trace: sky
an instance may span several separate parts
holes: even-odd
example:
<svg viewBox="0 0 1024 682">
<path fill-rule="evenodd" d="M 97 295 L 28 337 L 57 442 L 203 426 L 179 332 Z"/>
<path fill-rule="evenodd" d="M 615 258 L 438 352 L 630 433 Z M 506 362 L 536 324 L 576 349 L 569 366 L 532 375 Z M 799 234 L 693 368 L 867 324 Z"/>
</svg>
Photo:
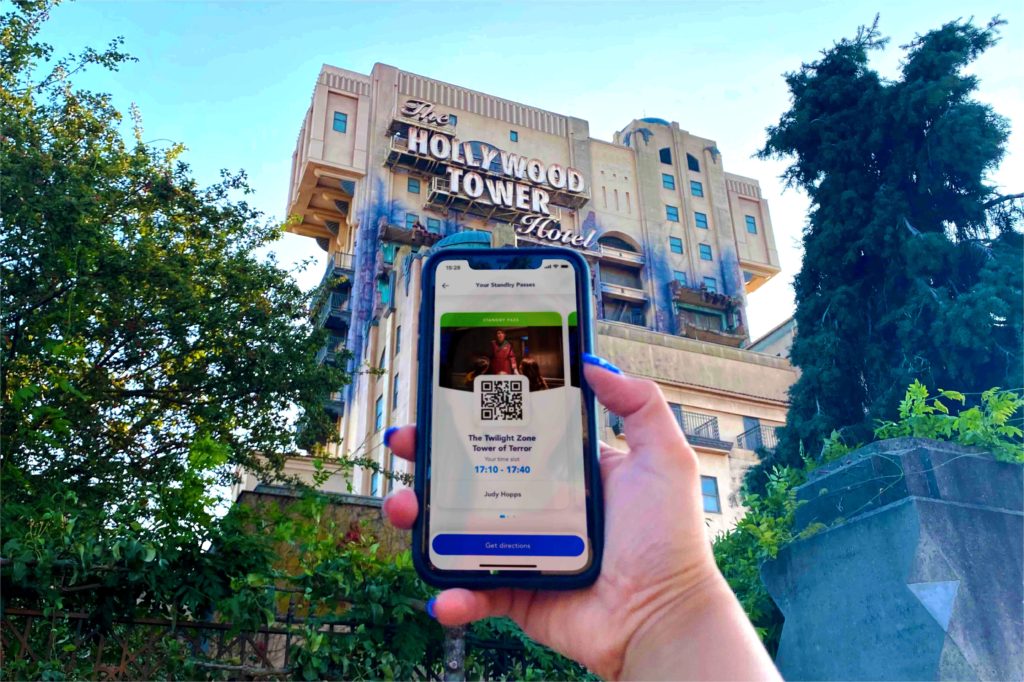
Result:
<svg viewBox="0 0 1024 682">
<path fill-rule="evenodd" d="M 214 183 L 221 168 L 246 170 L 255 193 L 247 199 L 273 220 L 284 221 L 291 154 L 322 63 L 367 74 L 376 62 L 589 121 L 591 136 L 605 140 L 635 117 L 653 116 L 675 121 L 693 134 L 716 140 L 727 171 L 758 178 L 770 210 L 783 271 L 749 297 L 748 318 L 753 339 L 793 314 L 792 280 L 800 268 L 800 239 L 808 203 L 800 192 L 782 187 L 779 177 L 786 163 L 752 158 L 765 140 L 765 130 L 788 108 L 789 98 L 782 75 L 816 58 L 820 51 L 880 15 L 880 29 L 892 41 L 872 62 L 884 76 L 896 77 L 903 45 L 919 34 L 965 15 L 966 3 L 943 0 L 766 2 L 732 0 L 669 2 L 342 2 L 338 0 L 278 2 L 82 1 L 57 6 L 41 37 L 60 55 L 124 36 L 124 49 L 140 60 L 112 74 L 93 70 L 78 83 L 109 94 L 123 112 L 134 102 L 142 112 L 146 141 L 185 143 L 187 160 L 200 182 Z M 977 0 L 968 6 L 979 24 L 998 14 L 1008 21 L 1000 42 L 969 69 L 982 80 L 977 96 L 1009 119 L 1013 130 L 1003 164 L 990 180 L 1005 191 L 1022 191 L 1024 173 L 1024 103 L 1020 65 L 1024 63 L 1024 2 Z M 272 250 L 281 264 L 291 268 L 316 258 L 297 278 L 306 289 L 318 283 L 326 255 L 309 239 L 285 234 Z"/>
</svg>

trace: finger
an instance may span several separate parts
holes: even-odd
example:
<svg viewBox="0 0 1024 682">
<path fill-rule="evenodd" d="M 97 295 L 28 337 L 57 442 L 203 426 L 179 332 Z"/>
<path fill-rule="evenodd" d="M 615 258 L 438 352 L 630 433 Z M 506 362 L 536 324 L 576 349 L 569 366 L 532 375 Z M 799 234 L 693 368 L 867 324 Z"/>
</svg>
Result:
<svg viewBox="0 0 1024 682">
<path fill-rule="evenodd" d="M 515 617 L 513 610 L 518 595 L 526 595 L 526 591 L 507 588 L 485 591 L 475 591 L 459 588 L 442 591 L 433 601 L 433 615 L 442 624 L 448 626 L 459 625 L 490 617 L 507 616 Z"/>
<path fill-rule="evenodd" d="M 395 527 L 406 530 L 412 528 L 418 513 L 418 502 L 415 493 L 410 489 L 406 488 L 393 492 L 384 499 L 382 506 L 382 511 L 389 522 Z"/>
<path fill-rule="evenodd" d="M 658 386 L 652 381 L 625 376 L 588 362 L 584 367 L 584 377 L 599 401 L 612 412 L 623 417 L 626 440 L 630 450 L 651 453 L 667 452 L 688 447 L 684 437 Z"/>
<path fill-rule="evenodd" d="M 610 457 L 627 454 L 625 452 L 608 444 L 602 440 L 603 441 L 599 441 L 599 450 L 601 458 Z"/>
<path fill-rule="evenodd" d="M 394 454 L 401 458 L 411 461 L 415 461 L 415 441 L 416 429 L 415 425 L 407 425 L 400 427 L 391 427 L 385 433 L 383 438 L 385 446 L 391 449 Z"/>
<path fill-rule="evenodd" d="M 602 441 L 600 444 L 600 457 L 599 464 L 603 483 L 607 486 L 609 474 L 618 466 L 628 458 L 628 453 L 622 451 L 612 447 Z"/>
</svg>

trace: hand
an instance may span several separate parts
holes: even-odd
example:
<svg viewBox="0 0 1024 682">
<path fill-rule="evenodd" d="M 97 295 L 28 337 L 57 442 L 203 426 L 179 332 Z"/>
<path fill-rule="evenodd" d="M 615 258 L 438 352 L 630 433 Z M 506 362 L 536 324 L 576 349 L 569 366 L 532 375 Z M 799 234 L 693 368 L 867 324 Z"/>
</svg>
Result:
<svg viewBox="0 0 1024 682">
<path fill-rule="evenodd" d="M 601 403 L 624 418 L 628 453 L 601 444 L 601 465 L 606 511 L 606 537 L 602 572 L 593 586 L 578 591 L 556 592 L 504 588 L 486 591 L 451 589 L 438 594 L 432 610 L 438 621 L 449 626 L 493 616 L 510 616 L 530 637 L 574 659 L 604 678 L 633 677 L 753 678 L 778 676 L 715 564 L 703 522 L 697 457 L 682 433 L 656 383 L 628 377 L 589 363 L 583 373 Z M 384 513 L 396 527 L 410 529 L 419 511 L 414 491 L 404 488 L 384 500 Z M 415 449 L 415 426 L 406 426 L 390 434 L 387 442 L 396 455 L 412 461 Z M 712 660 L 714 649 L 720 649 L 724 660 Z M 718 636 L 720 640 L 702 644 L 703 640 Z M 752 665 L 736 666 L 747 658 Z"/>
</svg>

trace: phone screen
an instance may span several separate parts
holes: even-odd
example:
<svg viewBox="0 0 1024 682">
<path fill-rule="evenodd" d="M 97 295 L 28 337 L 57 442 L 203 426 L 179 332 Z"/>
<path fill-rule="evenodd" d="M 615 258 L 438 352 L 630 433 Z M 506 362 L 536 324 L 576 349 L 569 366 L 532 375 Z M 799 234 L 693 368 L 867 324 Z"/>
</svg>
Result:
<svg viewBox="0 0 1024 682">
<path fill-rule="evenodd" d="M 536 267 L 517 269 L 475 269 L 465 260 L 441 261 L 435 275 L 432 424 L 427 527 L 430 563 L 441 570 L 580 572 L 591 563 L 591 545 L 587 530 L 587 492 L 585 483 L 583 394 L 581 390 L 576 272 L 567 259 L 540 258 Z"/>
</svg>

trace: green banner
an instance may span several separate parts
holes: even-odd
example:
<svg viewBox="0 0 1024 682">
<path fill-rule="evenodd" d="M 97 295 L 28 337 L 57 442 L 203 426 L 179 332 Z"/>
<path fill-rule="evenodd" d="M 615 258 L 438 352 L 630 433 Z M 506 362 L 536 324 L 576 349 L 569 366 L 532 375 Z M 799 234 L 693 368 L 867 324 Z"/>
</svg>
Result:
<svg viewBox="0 0 1024 682">
<path fill-rule="evenodd" d="M 574 311 L 569 314 L 568 319 L 568 326 L 572 327 L 578 325 L 577 317 L 577 313 L 578 312 Z"/>
<path fill-rule="evenodd" d="M 442 314 L 440 323 L 440 327 L 519 327 L 530 326 L 534 327 L 561 326 L 562 322 L 560 314 L 556 312 L 452 312 Z"/>
</svg>

